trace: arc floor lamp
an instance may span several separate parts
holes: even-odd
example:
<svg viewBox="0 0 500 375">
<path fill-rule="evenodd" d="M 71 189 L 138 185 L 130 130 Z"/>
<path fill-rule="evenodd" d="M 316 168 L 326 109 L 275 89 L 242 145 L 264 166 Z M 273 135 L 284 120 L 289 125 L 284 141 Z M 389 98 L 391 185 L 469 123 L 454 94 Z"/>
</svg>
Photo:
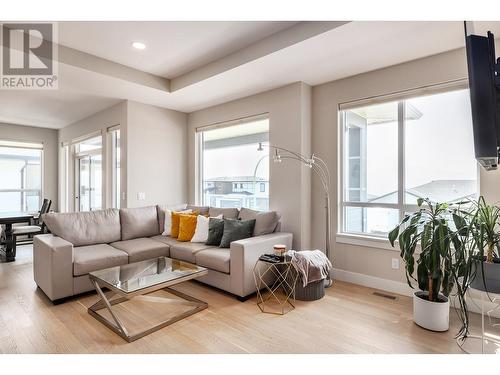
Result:
<svg viewBox="0 0 500 375">
<path fill-rule="evenodd" d="M 273 159 L 274 163 L 280 163 L 284 160 L 290 159 L 298 161 L 303 165 L 311 169 L 319 178 L 323 187 L 325 196 L 324 198 L 325 202 L 325 253 L 328 259 L 330 259 L 331 247 L 331 204 L 330 193 L 331 179 L 328 167 L 325 161 L 313 153 L 310 157 L 301 154 L 281 147 L 259 143 L 259 151 L 263 151 L 263 147 L 267 147 L 271 150 L 274 150 Z M 329 287 L 333 284 L 330 276 L 325 281 L 325 287 Z M 259 160 L 258 165 L 263 160 L 264 157 Z"/>
</svg>

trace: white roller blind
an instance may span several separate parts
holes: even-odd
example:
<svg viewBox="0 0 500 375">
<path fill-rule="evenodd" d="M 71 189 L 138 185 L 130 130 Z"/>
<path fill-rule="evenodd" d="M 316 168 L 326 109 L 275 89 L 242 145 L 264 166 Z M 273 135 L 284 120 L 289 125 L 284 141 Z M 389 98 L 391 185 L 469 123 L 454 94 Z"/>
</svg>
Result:
<svg viewBox="0 0 500 375">
<path fill-rule="evenodd" d="M 339 103 L 339 110 L 346 110 L 369 105 L 378 104 L 417 97 L 434 94 L 447 91 L 460 90 L 468 87 L 467 79 L 460 79 L 434 85 L 428 85 L 408 90 L 404 90 L 383 95 L 363 98 L 357 100 L 341 103 Z"/>
<path fill-rule="evenodd" d="M 43 148 L 43 144 L 41 143 L 27 142 L 22 141 L 4 140 L 0 140 L 0 147 L 20 148 L 37 149 L 42 150 Z"/>
<path fill-rule="evenodd" d="M 269 118 L 269 113 L 261 113 L 263 114 L 254 115 L 231 120 L 212 124 L 198 127 L 196 128 L 196 132 L 202 132 L 210 130 L 218 129 L 232 126 L 260 120 Z"/>
</svg>

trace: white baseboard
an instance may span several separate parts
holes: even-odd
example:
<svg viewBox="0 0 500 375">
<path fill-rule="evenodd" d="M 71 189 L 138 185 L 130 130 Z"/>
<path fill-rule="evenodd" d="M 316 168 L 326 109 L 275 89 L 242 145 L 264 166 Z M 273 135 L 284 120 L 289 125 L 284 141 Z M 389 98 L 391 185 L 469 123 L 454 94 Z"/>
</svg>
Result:
<svg viewBox="0 0 500 375">
<path fill-rule="evenodd" d="M 389 292 L 407 296 L 411 296 L 413 291 L 406 283 L 390 280 L 368 275 L 353 272 L 335 268 L 332 270 L 333 277 L 331 278 L 360 285 Z"/>
<path fill-rule="evenodd" d="M 335 268 L 332 271 L 332 276 L 333 280 L 338 280 L 368 287 L 406 296 L 412 296 L 413 290 L 405 283 L 353 272 Z M 480 292 L 471 290 L 468 297 L 468 308 L 470 312 L 481 313 L 481 305 Z M 484 307 L 485 312 L 494 309 L 496 305 L 487 300 L 485 296 Z M 500 318 L 500 308 L 492 312 L 491 316 Z M 453 308 L 454 306 L 453 299 L 450 304 Z"/>
</svg>

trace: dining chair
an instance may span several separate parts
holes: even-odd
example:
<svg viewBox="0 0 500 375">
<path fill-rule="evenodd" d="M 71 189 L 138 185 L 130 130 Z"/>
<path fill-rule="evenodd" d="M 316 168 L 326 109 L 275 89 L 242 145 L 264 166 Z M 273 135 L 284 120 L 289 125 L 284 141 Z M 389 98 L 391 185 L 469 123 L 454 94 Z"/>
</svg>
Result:
<svg viewBox="0 0 500 375">
<path fill-rule="evenodd" d="M 49 211 L 51 204 L 51 200 L 44 198 L 42 205 L 39 211 L 30 221 L 29 225 L 39 225 L 39 221 L 42 213 L 46 213 Z"/>
<path fill-rule="evenodd" d="M 32 243 L 32 236 L 39 234 L 44 234 L 46 231 L 46 227 L 43 221 L 42 215 L 49 212 L 51 205 L 52 201 L 48 199 L 44 199 L 42 206 L 35 220 L 36 225 L 16 226 L 12 228 L 12 247 L 13 255 L 16 256 L 17 237 L 22 236 L 29 236 L 29 240 L 23 241 L 23 244 Z"/>
</svg>

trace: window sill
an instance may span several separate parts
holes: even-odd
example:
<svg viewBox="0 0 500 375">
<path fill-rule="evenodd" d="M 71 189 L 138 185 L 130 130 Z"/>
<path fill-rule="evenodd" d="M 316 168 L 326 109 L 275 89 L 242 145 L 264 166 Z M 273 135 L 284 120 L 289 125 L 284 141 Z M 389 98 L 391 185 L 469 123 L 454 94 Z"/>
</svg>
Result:
<svg viewBox="0 0 500 375">
<path fill-rule="evenodd" d="M 399 251 L 399 249 L 395 243 L 396 247 L 392 247 L 387 239 L 379 237 L 359 235 L 358 234 L 336 233 L 336 243 L 338 243 L 368 247 L 382 249 L 392 251 Z"/>
</svg>

